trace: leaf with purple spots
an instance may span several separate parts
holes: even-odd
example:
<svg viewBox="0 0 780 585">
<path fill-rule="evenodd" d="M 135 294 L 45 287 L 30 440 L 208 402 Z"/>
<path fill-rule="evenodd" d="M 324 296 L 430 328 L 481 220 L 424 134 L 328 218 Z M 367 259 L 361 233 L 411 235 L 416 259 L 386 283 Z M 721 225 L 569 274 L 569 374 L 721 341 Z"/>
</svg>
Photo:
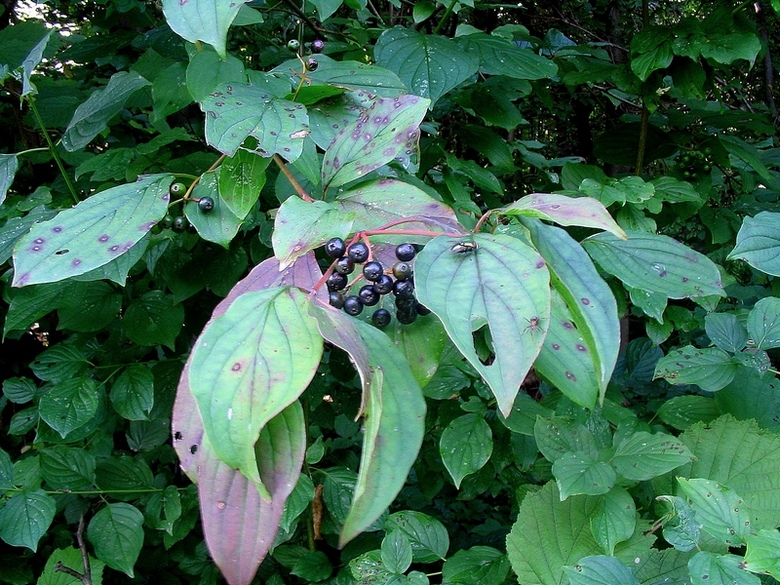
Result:
<svg viewBox="0 0 780 585">
<path fill-rule="evenodd" d="M 229 27 L 235 19 L 243 5 L 250 0 L 233 0 L 229 1 L 219 0 L 163 0 L 162 4 L 165 17 L 169 26 L 180 36 L 193 43 L 200 41 L 210 44 L 222 58 L 226 58 L 226 39 Z"/>
<path fill-rule="evenodd" d="M 293 162 L 301 155 L 304 139 L 309 133 L 309 122 L 306 108 L 302 104 L 278 98 L 259 87 L 240 83 L 223 83 L 200 104 L 205 114 L 205 134 L 207 143 L 228 156 L 233 156 L 247 137 L 252 136 L 259 142 L 253 151 L 267 158 L 277 153 L 288 161 Z"/>
<path fill-rule="evenodd" d="M 364 176 L 403 154 L 410 155 L 417 150 L 417 143 L 419 139 L 419 126 L 427 111 L 430 101 L 413 95 L 405 95 L 397 98 L 380 98 L 351 124 L 340 130 L 326 151 L 323 159 L 322 174 L 324 188 L 339 186 Z"/>
<path fill-rule="evenodd" d="M 295 401 L 306 388 L 317 370 L 323 350 L 323 343 L 314 319 L 307 314 L 309 302 L 304 293 L 293 287 L 274 287 L 243 294 L 233 301 L 224 314 L 211 320 L 197 341 L 190 361 L 189 384 L 198 405 L 206 433 L 219 458 L 255 483 L 261 484 L 254 448 L 263 427 L 275 416 Z"/>
<path fill-rule="evenodd" d="M 459 239 L 443 236 L 433 239 L 416 258 L 414 282 L 419 301 L 439 317 L 454 344 L 490 386 L 505 417 L 509 415 L 519 388 L 542 347 L 550 319 L 550 275 L 545 262 L 536 251 L 518 239 L 504 235 L 477 234 L 467 239 L 468 247 Z M 495 354 L 489 363 L 481 361 L 475 349 L 473 332 L 486 325 L 489 329 Z"/>
<path fill-rule="evenodd" d="M 526 196 L 500 210 L 501 214 L 513 216 L 514 215 L 537 218 L 553 222 L 565 226 L 577 226 L 588 227 L 608 231 L 622 239 L 627 238 L 624 230 L 616 223 L 602 203 L 595 199 L 588 197 L 570 197 L 556 194 L 534 193 Z"/>
<path fill-rule="evenodd" d="M 165 214 L 170 197 L 168 190 L 174 178 L 168 174 L 158 174 L 145 177 L 136 182 L 117 186 L 92 196 L 70 209 L 64 210 L 50 220 L 35 224 L 29 232 L 16 243 L 13 256 L 14 268 L 13 287 L 59 281 L 86 273 L 109 263 L 132 249 Z"/>
<path fill-rule="evenodd" d="M 615 276 L 629 287 L 665 294 L 669 298 L 687 298 L 711 295 L 725 296 L 718 268 L 709 258 L 669 237 L 631 229 L 627 233 L 629 240 L 623 240 L 612 234 L 605 232 L 587 238 L 582 244 L 588 253 L 603 270 Z"/>
<path fill-rule="evenodd" d="M 722 389 L 732 382 L 740 366 L 728 353 L 718 347 L 698 348 L 689 345 L 672 351 L 657 362 L 653 379 L 663 378 L 672 384 L 696 384 L 703 390 L 709 392 L 715 392 Z"/>
<path fill-rule="evenodd" d="M 317 146 L 325 150 L 333 141 L 338 133 L 347 126 L 353 123 L 375 102 L 376 98 L 364 92 L 353 91 L 336 98 L 327 101 L 309 109 L 311 136 Z"/>
</svg>

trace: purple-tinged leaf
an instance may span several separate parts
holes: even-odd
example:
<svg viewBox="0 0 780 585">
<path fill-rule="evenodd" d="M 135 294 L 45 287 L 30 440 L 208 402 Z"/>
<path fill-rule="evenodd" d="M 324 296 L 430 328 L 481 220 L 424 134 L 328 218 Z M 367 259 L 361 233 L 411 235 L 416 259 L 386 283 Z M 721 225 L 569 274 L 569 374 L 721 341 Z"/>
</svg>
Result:
<svg viewBox="0 0 780 585">
<path fill-rule="evenodd" d="M 577 226 L 588 227 L 608 231 L 622 239 L 627 239 L 626 233 L 614 220 L 601 202 L 589 197 L 582 197 L 574 198 L 562 195 L 554 194 L 535 193 L 526 196 L 500 210 L 501 214 L 533 217 L 554 222 L 564 226 Z"/>
<path fill-rule="evenodd" d="M 327 149 L 323 159 L 322 174 L 324 188 L 340 186 L 348 182 L 362 177 L 400 156 L 410 156 L 418 149 L 419 135 L 419 126 L 427 111 L 430 101 L 413 95 L 406 95 L 395 98 L 380 98 L 371 106 L 354 122 L 340 131 Z"/>
<path fill-rule="evenodd" d="M 358 477 L 351 506 L 340 535 L 340 546 L 343 546 L 378 519 L 400 491 L 417 456 L 425 430 L 424 423 L 426 408 L 421 388 L 414 378 L 407 362 L 387 336 L 377 329 L 330 307 L 315 302 L 312 306 L 312 313 L 316 316 L 322 336 L 351 355 L 363 382 L 364 400 L 365 434 Z"/>
<path fill-rule="evenodd" d="M 55 282 L 83 274 L 105 265 L 131 250 L 165 214 L 170 196 L 168 190 L 174 178 L 168 174 L 147 176 L 136 182 L 111 188 L 92 196 L 70 209 L 64 210 L 52 219 L 35 224 L 28 233 L 17 242 L 14 249 L 14 275 L 13 286 L 23 286 L 40 283 Z"/>
<path fill-rule="evenodd" d="M 541 349 L 550 319 L 549 271 L 543 258 L 533 249 L 518 239 L 503 235 L 476 234 L 464 241 L 442 235 L 428 243 L 415 261 L 415 285 L 419 301 L 440 318 L 448 334 L 460 351 L 487 382 L 496 397 L 500 411 L 508 418 L 520 386 Z M 488 364 L 481 361 L 475 349 L 473 333 L 484 326 L 489 329 L 494 355 Z"/>
<path fill-rule="evenodd" d="M 277 153 L 290 162 L 295 161 L 301 154 L 303 146 L 303 139 L 309 134 L 307 109 L 301 104 L 278 98 L 257 86 L 231 82 L 222 84 L 200 104 L 206 115 L 205 132 L 207 143 L 228 156 L 233 156 L 246 138 L 252 136 L 257 139 L 259 145 L 253 150 L 262 156 L 269 157 Z"/>
<path fill-rule="evenodd" d="M 362 91 L 353 91 L 336 98 L 324 102 L 309 110 L 311 137 L 315 144 L 324 150 L 332 143 L 338 133 L 346 127 L 356 121 L 364 111 L 374 103 L 377 97 Z"/>
<path fill-rule="evenodd" d="M 193 43 L 202 41 L 211 45 L 222 58 L 226 58 L 226 39 L 229 27 L 233 23 L 241 8 L 248 0 L 163 0 L 163 11 L 169 26 L 180 36 Z"/>
</svg>

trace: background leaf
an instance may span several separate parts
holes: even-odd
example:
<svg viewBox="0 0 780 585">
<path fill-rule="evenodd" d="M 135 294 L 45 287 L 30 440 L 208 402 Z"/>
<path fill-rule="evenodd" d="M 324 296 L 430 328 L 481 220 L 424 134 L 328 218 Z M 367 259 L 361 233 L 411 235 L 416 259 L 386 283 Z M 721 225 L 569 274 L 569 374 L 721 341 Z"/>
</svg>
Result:
<svg viewBox="0 0 780 585">
<path fill-rule="evenodd" d="M 19 493 L 10 498 L 0 511 L 0 538 L 9 545 L 26 547 L 35 552 L 40 539 L 48 530 L 53 520 L 56 509 L 56 503 L 54 499 L 41 489 Z"/>
<path fill-rule="evenodd" d="M 718 391 L 726 386 L 734 379 L 739 367 L 725 351 L 715 347 L 698 349 L 692 346 L 688 346 L 673 350 L 657 362 L 654 378 L 664 378 L 672 384 L 697 384 L 704 390 L 710 392 Z"/>
<path fill-rule="evenodd" d="M 84 425 L 90 421 L 97 411 L 99 402 L 98 388 L 94 380 L 86 377 L 80 377 L 60 382 L 52 389 L 41 397 L 39 404 L 39 410 L 41 418 L 64 438 L 72 431 Z"/>
<path fill-rule="evenodd" d="M 729 254 L 728 259 L 741 259 L 758 270 L 774 276 L 780 276 L 780 229 L 778 229 L 778 221 L 780 214 L 773 212 L 763 211 L 752 217 L 746 217 L 737 235 L 735 248 Z"/>
<path fill-rule="evenodd" d="M 18 159 L 16 155 L 10 154 L 0 154 L 0 205 L 4 202 L 7 193 L 13 181 L 16 172 L 18 168 Z"/>
<path fill-rule="evenodd" d="M 243 5 L 247 0 L 240 0 L 228 2 L 217 0 L 193 0 L 183 3 L 178 0 L 163 0 L 162 7 L 169 26 L 178 34 L 190 42 L 202 41 L 211 45 L 221 57 L 225 58 L 226 54 L 225 44 L 228 30 Z"/>
<path fill-rule="evenodd" d="M 631 570 L 616 559 L 610 556 L 596 555 L 583 558 L 573 567 L 565 567 L 565 572 L 569 579 L 571 585 L 639 585 L 639 582 Z"/>
<path fill-rule="evenodd" d="M 619 543 L 629 539 L 634 533 L 637 522 L 636 506 L 633 499 L 626 489 L 621 487 L 614 487 L 601 498 L 590 522 L 591 533 L 607 555 L 613 555 L 615 546 Z"/>
<path fill-rule="evenodd" d="M 147 420 L 154 404 L 154 376 L 148 367 L 141 365 L 131 365 L 122 372 L 113 383 L 110 394 L 110 398 L 114 407 L 123 418 L 130 420 Z"/>
<path fill-rule="evenodd" d="M 439 449 L 443 462 L 454 482 L 456 487 L 459 488 L 463 478 L 480 470 L 488 461 L 492 452 L 493 444 L 492 433 L 489 426 L 479 413 L 469 413 L 453 419 L 443 432 L 440 440 Z"/>
<path fill-rule="evenodd" d="M 87 530 L 87 537 L 93 546 L 97 557 L 108 566 L 124 573 L 132 578 L 134 574 L 133 568 L 142 548 L 144 539 L 143 526 L 143 516 L 137 508 L 127 503 L 113 503 L 105 506 L 95 514 L 89 523 Z"/>
<path fill-rule="evenodd" d="M 531 49 L 519 46 L 500 36 L 477 33 L 457 38 L 457 43 L 468 52 L 479 57 L 479 67 L 481 72 L 488 75 L 503 75 L 517 79 L 536 80 L 549 78 L 556 75 L 558 68 L 554 62 L 535 53 Z"/>
</svg>

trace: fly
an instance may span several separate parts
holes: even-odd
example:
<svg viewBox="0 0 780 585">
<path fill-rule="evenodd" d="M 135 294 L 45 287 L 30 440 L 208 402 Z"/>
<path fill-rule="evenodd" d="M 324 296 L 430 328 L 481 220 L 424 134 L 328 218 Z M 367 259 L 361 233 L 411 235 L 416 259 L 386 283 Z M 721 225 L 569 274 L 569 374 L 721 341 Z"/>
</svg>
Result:
<svg viewBox="0 0 780 585">
<path fill-rule="evenodd" d="M 455 253 L 460 254 L 465 254 L 474 252 L 478 247 L 478 243 L 471 241 L 462 241 L 464 242 L 459 242 L 452 246 L 451 250 Z"/>
</svg>

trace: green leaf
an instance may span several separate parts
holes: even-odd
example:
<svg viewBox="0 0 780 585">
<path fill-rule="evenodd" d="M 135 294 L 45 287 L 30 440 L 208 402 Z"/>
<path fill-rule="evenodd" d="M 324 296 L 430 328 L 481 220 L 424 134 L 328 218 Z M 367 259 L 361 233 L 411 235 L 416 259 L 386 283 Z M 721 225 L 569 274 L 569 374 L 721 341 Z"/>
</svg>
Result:
<svg viewBox="0 0 780 585">
<path fill-rule="evenodd" d="M 667 176 L 663 176 L 650 181 L 654 188 L 654 197 L 664 201 L 675 203 L 682 202 L 701 202 L 702 196 L 690 182 L 684 181 Z"/>
<path fill-rule="evenodd" d="M 583 425 L 562 417 L 553 417 L 545 418 L 541 416 L 537 416 L 534 428 L 534 434 L 539 450 L 548 461 L 554 462 L 569 452 L 579 452 L 595 458 L 598 452 L 598 447 L 592 433 Z"/>
<path fill-rule="evenodd" d="M 773 297 L 767 297 L 758 301 L 748 315 L 747 326 L 747 334 L 753 342 L 757 349 L 766 350 L 780 347 L 780 299 Z"/>
<path fill-rule="evenodd" d="M 232 157 L 225 160 L 218 171 L 218 190 L 221 200 L 236 217 L 240 219 L 245 218 L 254 206 L 266 181 L 266 170 L 271 161 L 271 158 L 265 158 L 244 150 L 240 150 Z"/>
<path fill-rule="evenodd" d="M 145 521 L 148 525 L 157 530 L 163 530 L 172 535 L 175 523 L 181 516 L 182 512 L 181 499 L 177 487 L 169 484 L 162 492 L 153 493 L 149 498 L 146 505 Z"/>
<path fill-rule="evenodd" d="M 41 418 L 64 438 L 72 431 L 88 423 L 96 413 L 99 405 L 99 392 L 97 384 L 91 378 L 81 377 L 63 381 L 55 385 L 53 389 L 41 397 L 39 404 L 39 410 Z"/>
<path fill-rule="evenodd" d="M 58 329 L 68 329 L 80 332 L 96 332 L 106 327 L 119 315 L 122 304 L 122 296 L 113 289 L 109 284 L 102 282 L 91 282 L 84 285 L 79 286 L 79 294 L 59 299 L 58 314 L 59 318 Z M 72 290 L 77 286 L 72 283 L 67 283 L 68 288 Z"/>
<path fill-rule="evenodd" d="M 388 535 L 396 531 L 402 532 L 407 538 L 411 545 L 414 561 L 420 563 L 433 563 L 445 558 L 449 545 L 449 537 L 446 529 L 443 524 L 431 516 L 415 511 L 405 510 L 390 515 L 385 522 L 384 528 Z"/>
<path fill-rule="evenodd" d="M 20 493 L 11 497 L 0 511 L 0 537 L 3 541 L 12 546 L 24 546 L 36 553 L 40 538 L 46 533 L 53 520 L 56 509 L 56 503 L 54 499 L 41 489 Z"/>
<path fill-rule="evenodd" d="M 671 64 L 674 57 L 672 49 L 672 41 L 667 41 L 660 44 L 651 50 L 637 55 L 632 42 L 632 50 L 631 69 L 641 81 L 646 81 L 655 70 L 668 68 Z M 655 32 L 651 30 L 647 29 L 638 34 L 635 39 L 646 32 Z M 663 28 L 666 35 L 668 35 L 668 27 L 653 27 L 657 29 Z"/>
<path fill-rule="evenodd" d="M 431 318 L 429 319 L 418 319 L 410 325 L 403 325 L 396 321 L 385 331 L 391 338 L 406 359 L 413 375 L 421 387 L 425 388 L 426 396 L 428 391 L 427 385 L 439 370 L 440 362 L 443 352 L 448 343 L 448 338 L 444 329 L 439 320 Z"/>
<path fill-rule="evenodd" d="M 271 419 L 296 400 L 308 385 L 317 369 L 322 353 L 322 341 L 313 319 L 307 315 L 308 300 L 299 289 L 288 287 L 274 287 L 263 290 L 247 292 L 232 302 L 225 313 L 213 319 L 200 336 L 193 351 L 189 375 L 191 390 L 198 403 L 205 430 L 217 455 L 228 465 L 237 469 L 247 478 L 260 485 L 254 448 L 261 430 Z"/>
<path fill-rule="evenodd" d="M 381 558 L 381 552 L 378 550 L 372 550 L 357 557 L 351 560 L 348 565 L 351 575 L 356 581 L 362 585 L 387 585 L 395 575 L 385 567 Z"/>
<path fill-rule="evenodd" d="M 244 66 L 241 60 L 234 56 L 229 54 L 223 59 L 216 52 L 209 50 L 201 50 L 192 55 L 186 71 L 186 85 L 192 98 L 200 103 L 222 83 L 246 80 Z"/>
<path fill-rule="evenodd" d="M 717 401 L 708 397 L 692 395 L 674 397 L 665 401 L 657 411 L 657 415 L 661 421 L 674 428 L 685 431 L 697 422 L 710 422 L 722 414 Z"/>
<path fill-rule="evenodd" d="M 505 580 L 510 569 L 510 565 L 506 554 L 491 547 L 483 546 L 475 546 L 469 549 L 459 550 L 445 561 L 442 570 L 442 585 L 501 585 Z"/>
<path fill-rule="evenodd" d="M 12 154 L 0 154 L 0 204 L 2 204 L 11 185 L 18 167 L 18 159 L 16 155 Z"/>
<path fill-rule="evenodd" d="M 714 263 L 705 256 L 668 237 L 644 232 L 628 231 L 629 239 L 625 241 L 607 233 L 597 234 L 586 239 L 582 244 L 594 260 L 607 272 L 614 275 L 630 287 L 661 293 L 671 298 L 685 298 L 724 294 L 719 272 Z"/>
<path fill-rule="evenodd" d="M 482 413 L 470 413 L 453 419 L 443 432 L 440 439 L 439 450 L 443 462 L 455 484 L 456 488 L 460 488 L 463 478 L 480 470 L 488 461 L 492 452 L 493 440 L 491 429 L 484 419 Z"/>
<path fill-rule="evenodd" d="M 744 500 L 734 491 L 714 481 L 701 478 L 687 479 L 678 476 L 677 482 L 695 514 L 696 519 L 701 525 L 702 529 L 722 543 L 730 547 L 742 546 L 744 537 L 751 533 L 750 512 Z"/>
<path fill-rule="evenodd" d="M 419 300 L 441 319 L 448 334 L 463 355 L 488 383 L 497 399 L 500 411 L 508 417 L 521 383 L 540 351 L 549 322 L 550 312 L 549 274 L 544 261 L 537 252 L 515 238 L 503 235 L 476 234 L 468 243 L 477 245 L 476 249 L 459 253 L 464 244 L 457 239 L 441 236 L 430 241 L 415 261 L 415 284 Z M 472 333 L 485 325 L 490 330 L 495 358 L 490 365 L 483 364 L 476 352 Z"/>
<path fill-rule="evenodd" d="M 82 274 L 105 265 L 127 252 L 137 244 L 165 214 L 170 196 L 168 190 L 173 178 L 170 174 L 148 175 L 135 183 L 117 186 L 92 196 L 70 209 L 62 211 L 52 219 L 35 224 L 30 231 L 17 242 L 14 249 L 14 275 L 13 286 L 26 286 L 32 284 L 54 282 Z"/>
<path fill-rule="evenodd" d="M 690 585 L 687 563 L 690 557 L 689 553 L 683 553 L 672 548 L 661 550 L 654 549 L 641 563 L 635 565 L 635 574 L 643 585 Z"/>
<path fill-rule="evenodd" d="M 435 11 L 436 7 L 434 3 L 427 0 L 418 0 L 414 5 L 412 14 L 414 23 L 417 24 L 426 20 L 432 16 Z"/>
<path fill-rule="evenodd" d="M 744 348 L 748 340 L 748 333 L 739 321 L 736 315 L 732 314 L 718 313 L 708 313 L 705 317 L 705 330 L 708 336 L 713 343 L 720 348 L 730 353 L 734 353 L 738 352 Z"/>
<path fill-rule="evenodd" d="M 746 217 L 737 235 L 735 247 L 727 257 L 729 259 L 741 259 L 758 270 L 774 276 L 780 276 L 780 231 L 778 227 L 780 220 L 780 213 L 763 211 L 752 217 Z"/>
<path fill-rule="evenodd" d="M 193 190 L 192 195 L 194 200 L 187 202 L 184 206 L 184 211 L 187 218 L 204 240 L 214 242 L 228 249 L 242 222 L 228 207 L 218 191 L 218 183 L 216 172 L 203 173 L 200 181 Z M 214 201 L 214 208 L 207 213 L 200 210 L 195 200 L 203 197 L 211 197 Z"/>
<path fill-rule="evenodd" d="M 532 217 L 554 222 L 564 226 L 577 226 L 588 227 L 608 231 L 622 239 L 628 238 L 625 232 L 612 218 L 602 203 L 590 197 L 571 197 L 555 194 L 535 193 L 523 197 L 517 201 L 500 209 L 500 213 L 512 216 L 519 216 Z"/>
<path fill-rule="evenodd" d="M 530 49 L 520 47 L 501 36 L 479 33 L 457 38 L 457 43 L 469 53 L 479 57 L 479 66 L 481 73 L 488 75 L 503 75 L 517 79 L 534 80 L 546 79 L 555 76 L 558 71 L 556 64 L 551 60 L 536 54 Z"/>
<path fill-rule="evenodd" d="M 687 552 L 697 547 L 701 536 L 701 528 L 690 505 L 681 497 L 662 495 L 656 498 L 659 502 L 664 502 L 670 507 L 670 513 L 663 516 L 666 520 L 663 527 L 663 535 L 666 541 L 680 551 Z M 667 519 L 670 514 L 671 518 Z"/>
<path fill-rule="evenodd" d="M 114 503 L 107 505 L 97 512 L 89 523 L 87 530 L 87 537 L 92 544 L 97 558 L 113 569 L 123 572 L 133 579 L 134 575 L 133 568 L 142 548 L 144 538 L 142 513 L 132 505 L 124 503 Z"/>
<path fill-rule="evenodd" d="M 24 404 L 33 400 L 37 393 L 37 387 L 32 379 L 15 377 L 5 379 L 2 384 L 2 391 L 4 396 L 11 402 L 17 404 Z"/>
<path fill-rule="evenodd" d="M 146 346 L 165 345 L 173 349 L 184 320 L 184 309 L 180 304 L 176 303 L 172 296 L 156 289 L 145 294 L 131 303 L 125 311 L 123 319 L 123 328 L 128 338 L 135 343 Z"/>
<path fill-rule="evenodd" d="M 96 461 L 93 454 L 81 448 L 75 448 L 64 446 L 54 446 L 42 450 L 40 457 L 41 476 L 51 488 L 56 489 L 73 490 L 86 489 L 94 486 L 95 478 Z"/>
<path fill-rule="evenodd" d="M 53 31 L 44 26 L 43 22 L 36 20 L 25 20 L 15 23 L 13 28 L 7 26 L 0 38 L 0 81 L 10 72 L 13 77 L 22 82 L 21 97 L 38 92 L 30 79 L 33 71 L 41 61 L 47 45 Z"/>
<path fill-rule="evenodd" d="M 692 346 L 686 346 L 682 348 L 670 351 L 668 355 L 661 358 L 657 363 L 653 379 L 662 378 L 674 384 L 696 384 L 706 391 L 715 392 L 725 387 L 734 379 L 739 367 L 724 350 L 715 347 L 698 349 Z"/>
<path fill-rule="evenodd" d="M 639 582 L 631 569 L 627 567 L 615 558 L 611 556 L 596 555 L 583 558 L 574 566 L 564 567 L 564 572 L 568 577 L 571 585 L 639 585 Z"/>
<path fill-rule="evenodd" d="M 613 486 L 616 480 L 615 471 L 609 463 L 599 461 L 590 454 L 581 452 L 567 452 L 555 461 L 552 467 L 552 471 L 558 485 L 560 497 L 564 500 L 573 495 L 597 495 L 607 493 Z"/>
<path fill-rule="evenodd" d="M 593 516 L 590 521 L 590 528 L 592 534 L 605 553 L 613 556 L 615 547 L 618 543 L 628 540 L 635 532 L 637 520 L 636 508 L 633 498 L 623 487 L 614 487 L 601 498 Z"/>
<path fill-rule="evenodd" d="M 753 575 L 746 570 L 742 557 L 734 555 L 718 555 L 705 551 L 699 551 L 688 563 L 691 585 L 760 585 L 761 581 L 758 576 Z"/>
<path fill-rule="evenodd" d="M 46 566 L 35 585 L 83 585 L 83 580 L 57 569 L 61 565 L 69 568 L 81 574 L 84 569 L 82 554 L 80 550 L 71 547 L 64 549 L 55 549 L 47 559 Z M 89 556 L 92 585 L 102 585 L 103 572 L 105 564 Z"/>
<path fill-rule="evenodd" d="M 77 108 L 62 137 L 62 144 L 67 151 L 72 152 L 87 146 L 107 125 L 109 121 L 123 109 L 126 101 L 140 88 L 150 85 L 149 81 L 135 72 L 120 71 L 112 76 L 105 88 L 99 89 L 92 93 L 88 99 Z"/>
<path fill-rule="evenodd" d="M 206 115 L 205 133 L 207 143 L 226 155 L 232 157 L 247 137 L 251 136 L 257 139 L 258 145 L 250 150 L 267 158 L 277 153 L 290 162 L 294 161 L 302 154 L 303 140 L 309 133 L 307 112 L 303 105 L 276 97 L 261 87 L 234 82 L 228 82 L 221 84 L 201 102 L 201 107 Z"/>
<path fill-rule="evenodd" d="M 316 17 L 320 22 L 324 22 L 334 14 L 342 4 L 344 0 L 309 0 L 314 6 L 316 10 Z"/>
<path fill-rule="evenodd" d="M 551 321 L 540 356 L 535 363 L 541 374 L 551 381 L 573 401 L 591 409 L 597 400 L 602 401 L 619 353 L 620 327 L 616 302 L 612 292 L 580 245 L 562 229 L 546 226 L 538 221 L 526 222 L 537 250 L 546 261 L 551 274 L 552 287 L 562 298 L 553 298 Z"/>
<path fill-rule="evenodd" d="M 374 56 L 378 65 L 393 70 L 413 93 L 431 100 L 431 107 L 444 95 L 476 72 L 479 65 L 479 59 L 474 55 L 464 51 L 452 40 L 436 35 L 427 35 L 411 29 L 396 27 L 384 31 L 380 36 L 374 48 Z"/>
<path fill-rule="evenodd" d="M 651 434 L 644 431 L 634 433 L 622 441 L 617 447 L 612 462 L 617 472 L 625 479 L 641 481 L 648 480 L 666 473 L 692 460 L 692 454 L 685 444 L 672 436 L 661 433 Z"/>
<path fill-rule="evenodd" d="M 407 87 L 394 72 L 386 68 L 352 60 L 337 61 L 321 54 L 317 56 L 318 66 L 316 71 L 307 72 L 307 77 L 315 84 L 322 84 L 356 92 L 350 97 L 357 97 L 357 101 L 365 107 L 367 94 L 385 97 L 397 97 L 408 92 Z M 279 65 L 273 72 L 288 75 L 293 86 L 297 86 L 299 81 L 300 64 L 297 60 L 293 59 Z"/>
<path fill-rule="evenodd" d="M 780 533 L 777 529 L 768 530 L 764 529 L 755 534 L 750 534 L 745 536 L 747 547 L 744 559 L 745 564 L 744 568 L 749 571 L 756 573 L 768 573 L 776 579 L 780 578 Z"/>
<path fill-rule="evenodd" d="M 431 101 L 412 95 L 405 95 L 393 99 L 387 98 L 379 98 L 353 123 L 343 128 L 336 136 L 325 152 L 322 164 L 322 176 L 323 188 L 337 187 L 355 179 L 361 178 L 403 154 L 407 158 L 418 150 L 419 134 L 419 126 Z"/>
<path fill-rule="evenodd" d="M 31 364 L 33 372 L 39 379 L 56 383 L 67 381 L 83 373 L 87 368 L 87 359 L 83 352 L 73 344 L 60 343 L 52 346 L 43 351 Z"/>
<path fill-rule="evenodd" d="M 139 364 L 127 367 L 115 380 L 110 390 L 110 399 L 117 412 L 124 418 L 128 420 L 147 420 L 154 404 L 154 376 L 148 367 Z"/>
<path fill-rule="evenodd" d="M 677 472 L 679 476 L 706 478 L 736 491 L 745 501 L 753 515 L 751 521 L 754 529 L 773 528 L 780 525 L 780 476 L 775 472 L 780 466 L 780 438 L 777 434 L 760 430 L 755 420 L 739 421 L 729 415 L 725 415 L 708 424 L 699 423 L 684 432 L 681 437 L 697 459 Z"/>
<path fill-rule="evenodd" d="M 235 19 L 246 0 L 239 0 L 228 2 L 217 0 L 191 0 L 183 3 L 178 0 L 162 0 L 163 12 L 171 29 L 185 39 L 193 43 L 200 41 L 210 44 L 222 58 L 226 58 L 226 39 L 229 27 Z"/>
<path fill-rule="evenodd" d="M 391 571 L 395 573 L 405 573 L 412 563 L 413 557 L 411 544 L 403 531 L 399 530 L 395 530 L 387 534 L 382 541 L 381 548 L 381 553 L 382 563 Z"/>
</svg>

